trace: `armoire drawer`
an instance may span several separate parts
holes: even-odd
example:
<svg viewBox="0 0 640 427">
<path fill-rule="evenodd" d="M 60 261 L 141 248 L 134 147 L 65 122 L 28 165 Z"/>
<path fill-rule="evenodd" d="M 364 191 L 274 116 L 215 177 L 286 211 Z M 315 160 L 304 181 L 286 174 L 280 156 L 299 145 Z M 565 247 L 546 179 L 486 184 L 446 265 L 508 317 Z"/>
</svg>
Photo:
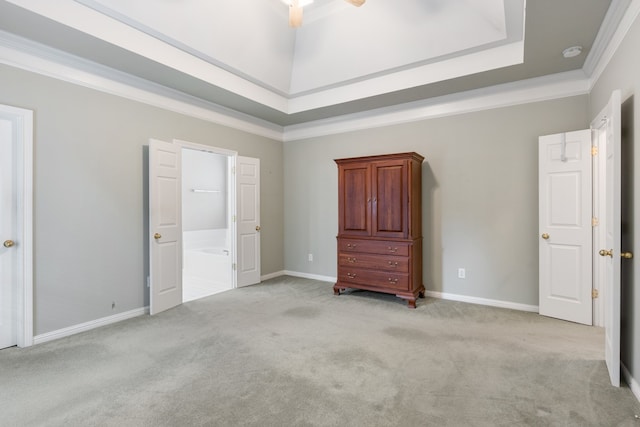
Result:
<svg viewBox="0 0 640 427">
<path fill-rule="evenodd" d="M 403 290 L 409 290 L 409 278 L 408 274 L 401 274 L 353 268 L 339 267 L 338 270 L 338 279 L 340 282 L 351 283 L 373 287 Z"/>
<path fill-rule="evenodd" d="M 339 265 L 342 266 L 352 268 L 354 267 L 403 273 L 409 273 L 409 261 L 408 257 L 359 253 L 339 253 Z"/>
<path fill-rule="evenodd" d="M 383 241 L 351 239 L 346 239 L 340 238 L 338 244 L 338 252 L 360 252 L 376 254 L 383 254 L 401 256 L 409 256 L 410 248 L 410 243 L 390 241 Z"/>
</svg>

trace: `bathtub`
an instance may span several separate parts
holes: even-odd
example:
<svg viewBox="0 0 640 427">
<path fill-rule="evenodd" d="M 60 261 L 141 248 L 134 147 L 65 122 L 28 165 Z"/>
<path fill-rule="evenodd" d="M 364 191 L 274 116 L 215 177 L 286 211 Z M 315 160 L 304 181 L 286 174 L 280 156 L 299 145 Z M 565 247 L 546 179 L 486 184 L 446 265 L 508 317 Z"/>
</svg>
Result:
<svg viewBox="0 0 640 427">
<path fill-rule="evenodd" d="M 183 273 L 186 278 L 197 279 L 200 281 L 205 281 L 217 284 L 231 284 L 231 271 L 232 264 L 229 250 L 225 248 L 213 247 L 204 247 L 185 250 L 183 264 Z"/>
<path fill-rule="evenodd" d="M 194 279 L 201 283 L 205 282 L 216 285 L 224 285 L 231 286 L 232 282 L 232 262 L 229 249 L 226 245 L 227 241 L 227 230 L 199 230 L 193 231 L 185 232 L 183 238 L 184 246 L 183 269 L 183 277 L 186 279 Z"/>
</svg>

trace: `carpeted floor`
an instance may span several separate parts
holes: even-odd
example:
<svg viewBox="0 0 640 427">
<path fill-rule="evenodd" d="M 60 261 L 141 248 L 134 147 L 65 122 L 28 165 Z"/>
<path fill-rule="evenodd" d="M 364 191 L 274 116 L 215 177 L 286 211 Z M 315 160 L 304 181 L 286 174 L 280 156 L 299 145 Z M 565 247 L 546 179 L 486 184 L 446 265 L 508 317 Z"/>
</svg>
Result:
<svg viewBox="0 0 640 427">
<path fill-rule="evenodd" d="M 408 310 L 404 301 L 388 295 L 357 291 L 334 297 L 331 284 L 283 276 L 252 287 L 233 290 L 188 303 L 153 317 L 145 316 L 26 349 L 0 350 L 0 426 L 469 426 L 597 426 L 640 425 L 633 416 L 640 413 L 640 405 L 627 387 L 612 388 L 603 359 L 603 330 L 546 318 L 534 314 L 433 299 L 419 300 L 417 310 Z"/>
</svg>

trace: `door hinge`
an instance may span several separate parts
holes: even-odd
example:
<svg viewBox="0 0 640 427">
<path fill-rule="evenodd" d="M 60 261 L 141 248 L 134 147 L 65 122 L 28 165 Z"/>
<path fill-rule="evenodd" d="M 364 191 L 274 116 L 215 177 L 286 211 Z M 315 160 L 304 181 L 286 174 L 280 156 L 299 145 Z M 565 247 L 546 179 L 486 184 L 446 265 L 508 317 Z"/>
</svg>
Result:
<svg viewBox="0 0 640 427">
<path fill-rule="evenodd" d="M 592 146 L 591 149 L 591 154 L 592 156 L 596 156 L 598 153 L 598 147 L 596 146 Z"/>
<path fill-rule="evenodd" d="M 599 291 L 596 289 L 592 289 L 592 299 L 597 299 L 599 296 Z"/>
<path fill-rule="evenodd" d="M 236 215 L 233 215 L 232 220 L 232 222 L 236 222 Z"/>
<path fill-rule="evenodd" d="M 234 165 L 231 169 L 231 174 L 234 175 L 235 175 L 236 171 L 236 167 Z"/>
<path fill-rule="evenodd" d="M 234 263 L 232 264 L 232 268 L 234 271 L 237 270 L 237 265 L 238 264 Z"/>
<path fill-rule="evenodd" d="M 599 224 L 599 219 L 595 217 L 593 217 L 592 220 L 592 227 L 598 226 Z"/>
</svg>

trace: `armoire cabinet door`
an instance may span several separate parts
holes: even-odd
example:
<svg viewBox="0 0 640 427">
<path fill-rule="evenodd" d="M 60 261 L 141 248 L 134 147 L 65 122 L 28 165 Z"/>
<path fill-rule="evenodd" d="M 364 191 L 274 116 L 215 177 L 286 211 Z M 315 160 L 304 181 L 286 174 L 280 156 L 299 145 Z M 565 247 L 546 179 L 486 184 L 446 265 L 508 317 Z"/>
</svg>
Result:
<svg viewBox="0 0 640 427">
<path fill-rule="evenodd" d="M 372 178 L 372 220 L 371 235 L 377 237 L 383 237 L 406 238 L 408 229 L 408 183 L 407 162 L 403 160 L 390 160 L 373 163 L 371 168 Z"/>
<path fill-rule="evenodd" d="M 341 189 L 340 193 L 339 204 L 340 225 L 339 234 L 359 236 L 369 236 L 371 227 L 371 188 L 370 167 L 368 163 L 354 163 L 341 166 L 339 170 L 339 185 Z"/>
</svg>

